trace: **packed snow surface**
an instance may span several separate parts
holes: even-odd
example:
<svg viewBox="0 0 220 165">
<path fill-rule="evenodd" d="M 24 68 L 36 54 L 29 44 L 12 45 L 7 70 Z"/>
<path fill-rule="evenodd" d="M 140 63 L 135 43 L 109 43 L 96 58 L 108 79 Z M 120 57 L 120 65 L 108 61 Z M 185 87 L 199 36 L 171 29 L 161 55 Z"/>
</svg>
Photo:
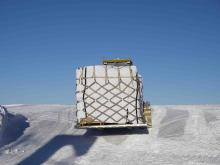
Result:
<svg viewBox="0 0 220 165">
<path fill-rule="evenodd" d="M 204 164 L 216 165 L 220 164 L 220 105 L 166 106 L 153 106 L 153 128 L 149 129 L 115 129 L 93 130 L 82 130 L 74 128 L 75 116 L 74 106 L 65 105 L 16 105 L 12 106 L 8 106 L 9 116 L 9 121 L 7 129 L 0 144 L 0 165 L 28 164 L 68 164 L 85 165 L 94 164 L 98 165 L 119 164 L 134 165 L 151 164 L 156 165 L 167 164 L 206 165 Z"/>
</svg>

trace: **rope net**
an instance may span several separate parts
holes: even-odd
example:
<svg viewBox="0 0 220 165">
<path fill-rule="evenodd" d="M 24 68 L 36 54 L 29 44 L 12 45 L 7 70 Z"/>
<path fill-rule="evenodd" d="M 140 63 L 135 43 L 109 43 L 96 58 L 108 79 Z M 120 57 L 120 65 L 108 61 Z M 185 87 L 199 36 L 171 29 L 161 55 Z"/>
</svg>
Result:
<svg viewBox="0 0 220 165">
<path fill-rule="evenodd" d="M 77 110 L 76 114 L 78 123 L 92 124 L 129 124 L 139 124 L 143 123 L 143 95 L 142 89 L 143 89 L 141 76 L 137 72 L 135 66 L 103 66 L 90 66 L 77 69 L 76 73 L 77 77 L 76 84 L 76 90 Z"/>
</svg>

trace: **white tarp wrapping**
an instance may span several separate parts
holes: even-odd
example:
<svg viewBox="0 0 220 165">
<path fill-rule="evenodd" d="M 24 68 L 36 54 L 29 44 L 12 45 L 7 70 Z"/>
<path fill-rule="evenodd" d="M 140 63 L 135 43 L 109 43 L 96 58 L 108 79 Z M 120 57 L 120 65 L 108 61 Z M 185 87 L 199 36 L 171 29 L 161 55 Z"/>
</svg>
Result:
<svg viewBox="0 0 220 165">
<path fill-rule="evenodd" d="M 143 110 L 142 85 L 141 77 L 137 72 L 137 68 L 134 66 L 125 66 L 103 65 L 93 66 L 81 67 L 76 70 L 76 89 L 77 111 L 77 118 L 79 122 L 81 119 L 89 117 L 98 122 L 103 123 L 115 123 L 119 124 L 132 123 L 134 124 L 139 123 L 143 123 L 143 116 L 142 118 Z"/>
</svg>

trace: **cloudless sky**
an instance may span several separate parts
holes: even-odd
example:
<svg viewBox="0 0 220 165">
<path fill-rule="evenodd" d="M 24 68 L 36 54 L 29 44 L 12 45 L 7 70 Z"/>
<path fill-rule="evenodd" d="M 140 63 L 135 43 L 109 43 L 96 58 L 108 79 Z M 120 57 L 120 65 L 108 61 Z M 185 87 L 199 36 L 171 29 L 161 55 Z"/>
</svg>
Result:
<svg viewBox="0 0 220 165">
<path fill-rule="evenodd" d="M 73 104 L 75 95 L 75 69 L 79 66 L 101 64 L 103 59 L 120 58 L 132 58 L 144 78 L 144 97 L 153 104 L 220 104 L 220 0 L 184 0 L 180 1 L 174 0 L 18 0 L 0 0 L 0 104 L 24 103 L 29 104 L 48 103 Z"/>
</svg>

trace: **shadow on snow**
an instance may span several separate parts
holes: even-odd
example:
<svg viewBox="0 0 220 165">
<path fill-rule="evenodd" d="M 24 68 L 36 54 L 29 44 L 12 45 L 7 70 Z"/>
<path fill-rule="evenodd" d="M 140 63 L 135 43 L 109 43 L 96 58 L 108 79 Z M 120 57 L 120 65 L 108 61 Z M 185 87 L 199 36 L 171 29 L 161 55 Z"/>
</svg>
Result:
<svg viewBox="0 0 220 165">
<path fill-rule="evenodd" d="M 131 129 L 127 129 L 125 128 L 121 129 L 117 128 L 118 129 L 100 129 L 102 130 L 96 129 L 90 129 L 83 135 L 58 135 L 53 138 L 46 144 L 37 150 L 32 154 L 17 164 L 19 165 L 38 164 L 42 164 L 46 161 L 57 151 L 63 147 L 67 145 L 71 145 L 75 151 L 76 156 L 81 156 L 87 153 L 96 140 L 98 136 L 109 136 L 122 135 L 143 134 L 148 134 L 148 130 L 146 129 L 135 128 Z"/>
<path fill-rule="evenodd" d="M 7 113 L 8 119 L 6 128 L 3 134 L 2 139 L 0 143 L 0 147 L 4 147 L 3 146 L 15 141 L 21 136 L 22 136 L 25 130 L 25 129 L 29 127 L 29 123 L 27 122 L 27 118 L 24 116 L 20 114 L 15 114 Z"/>
</svg>

